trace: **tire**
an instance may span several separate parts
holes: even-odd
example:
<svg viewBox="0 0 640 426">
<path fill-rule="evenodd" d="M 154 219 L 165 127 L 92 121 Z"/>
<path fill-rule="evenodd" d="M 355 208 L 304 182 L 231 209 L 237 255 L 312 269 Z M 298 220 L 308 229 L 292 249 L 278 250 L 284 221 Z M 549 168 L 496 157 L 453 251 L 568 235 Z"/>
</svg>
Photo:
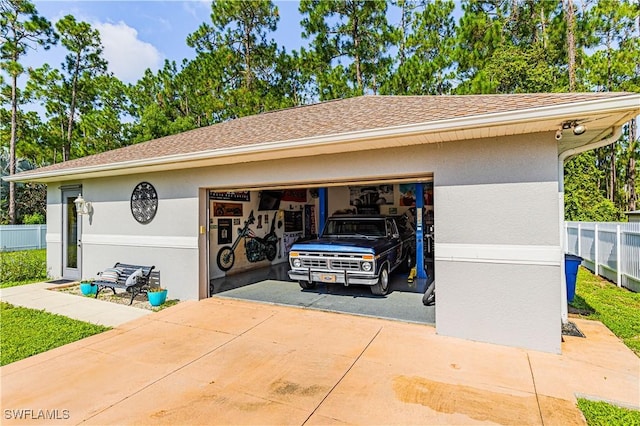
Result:
<svg viewBox="0 0 640 426">
<path fill-rule="evenodd" d="M 217 257 L 217 265 L 224 273 L 232 268 L 235 261 L 235 255 L 233 250 L 231 246 L 223 246 L 219 251 Z"/>
<path fill-rule="evenodd" d="M 409 272 L 413 267 L 415 262 L 414 260 L 414 256 L 411 250 L 412 249 L 408 249 L 399 267 L 400 272 Z"/>
<path fill-rule="evenodd" d="M 265 247 L 265 253 L 266 257 L 269 261 L 273 261 L 275 258 L 277 254 L 277 248 L 275 244 L 271 244 L 267 243 Z"/>
<path fill-rule="evenodd" d="M 301 288 L 304 289 L 314 289 L 316 286 L 317 285 L 313 282 L 310 283 L 310 282 L 303 280 L 299 280 L 298 282 Z"/>
<path fill-rule="evenodd" d="M 430 306 L 435 304 L 435 281 L 433 281 L 428 287 L 425 292 L 423 296 L 422 301 L 425 306 Z"/>
<path fill-rule="evenodd" d="M 388 268 L 385 264 L 382 268 L 379 274 L 378 282 L 370 288 L 373 295 L 383 296 L 387 294 L 389 285 L 389 275 Z"/>
</svg>

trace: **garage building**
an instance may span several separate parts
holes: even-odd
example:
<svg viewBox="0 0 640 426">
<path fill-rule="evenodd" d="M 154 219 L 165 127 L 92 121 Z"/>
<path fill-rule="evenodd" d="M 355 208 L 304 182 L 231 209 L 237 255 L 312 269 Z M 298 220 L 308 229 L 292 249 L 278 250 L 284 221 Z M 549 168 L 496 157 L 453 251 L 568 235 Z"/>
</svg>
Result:
<svg viewBox="0 0 640 426">
<path fill-rule="evenodd" d="M 436 331 L 442 335 L 559 353 L 562 321 L 566 319 L 562 230 L 563 210 L 563 163 L 576 153 L 610 143 L 619 137 L 621 126 L 640 113 L 640 95 L 625 93 L 540 94 L 457 96 L 366 96 L 320 103 L 246 117 L 18 174 L 10 179 L 47 183 L 47 259 L 50 276 L 73 279 L 88 278 L 119 261 L 156 266 L 161 284 L 174 299 L 201 299 L 209 297 L 211 279 L 255 267 L 286 262 L 291 241 L 318 233 L 326 216 L 343 210 L 374 209 L 385 214 L 401 214 L 411 208 L 416 188 L 424 188 L 425 235 L 433 226 L 434 259 L 425 272 L 437 276 Z M 233 244 L 250 214 L 255 218 L 250 231 L 262 238 L 272 231 L 279 243 L 272 262 L 258 253 L 248 254 L 241 241 L 235 249 L 235 264 L 226 271 L 220 268 L 216 256 L 222 247 Z M 82 193 L 86 214 L 77 214 L 74 203 Z"/>
</svg>

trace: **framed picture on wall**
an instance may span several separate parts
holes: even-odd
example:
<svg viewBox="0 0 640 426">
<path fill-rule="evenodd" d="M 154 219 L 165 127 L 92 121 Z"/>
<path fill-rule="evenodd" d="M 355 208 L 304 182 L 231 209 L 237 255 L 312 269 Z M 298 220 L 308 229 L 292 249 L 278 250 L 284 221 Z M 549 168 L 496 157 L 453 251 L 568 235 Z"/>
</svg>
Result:
<svg viewBox="0 0 640 426">
<path fill-rule="evenodd" d="M 209 196 L 210 200 L 235 201 L 246 201 L 246 202 L 250 201 L 250 191 L 221 192 L 210 191 Z"/>
<path fill-rule="evenodd" d="M 272 210 L 278 210 L 280 203 L 282 197 L 283 191 L 260 191 L 259 195 L 260 199 L 258 209 L 259 211 Z"/>
<path fill-rule="evenodd" d="M 230 244 L 232 241 L 232 219 L 228 218 L 224 218 L 218 219 L 218 245 L 226 244 Z"/>
<path fill-rule="evenodd" d="M 213 202 L 213 210 L 214 216 L 232 216 L 239 217 L 243 216 L 243 204 L 239 203 L 225 203 Z"/>
<path fill-rule="evenodd" d="M 416 202 L 416 198 L 415 194 L 416 190 L 415 184 L 399 184 L 400 198 L 399 206 L 415 206 Z M 424 200 L 424 205 L 429 206 L 433 205 L 433 182 L 427 182 L 423 184 Z"/>
<path fill-rule="evenodd" d="M 305 218 L 304 222 L 305 230 L 304 235 L 307 237 L 317 235 L 318 231 L 317 231 L 315 215 L 315 205 L 305 205 Z"/>
<path fill-rule="evenodd" d="M 288 190 L 284 190 L 281 200 L 283 201 L 300 202 L 307 202 L 307 189 L 290 189 Z"/>
<path fill-rule="evenodd" d="M 303 232 L 303 211 L 284 211 L 285 223 L 285 232 Z"/>
</svg>

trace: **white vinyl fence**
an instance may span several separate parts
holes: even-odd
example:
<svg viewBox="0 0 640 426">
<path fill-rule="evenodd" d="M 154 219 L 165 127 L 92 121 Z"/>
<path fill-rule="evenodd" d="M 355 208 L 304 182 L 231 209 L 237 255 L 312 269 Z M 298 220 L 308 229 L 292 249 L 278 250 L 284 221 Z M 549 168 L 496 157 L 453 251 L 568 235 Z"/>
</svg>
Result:
<svg viewBox="0 0 640 426">
<path fill-rule="evenodd" d="M 598 222 L 566 222 L 565 227 L 568 253 L 583 257 L 583 265 L 595 273 L 612 281 L 618 285 L 629 289 L 635 292 L 640 292 L 640 223 Z"/>
<path fill-rule="evenodd" d="M 47 228 L 46 224 L 40 224 L 38 225 L 0 225 L 0 251 L 12 251 L 36 249 L 46 248 L 46 236 Z"/>
</svg>

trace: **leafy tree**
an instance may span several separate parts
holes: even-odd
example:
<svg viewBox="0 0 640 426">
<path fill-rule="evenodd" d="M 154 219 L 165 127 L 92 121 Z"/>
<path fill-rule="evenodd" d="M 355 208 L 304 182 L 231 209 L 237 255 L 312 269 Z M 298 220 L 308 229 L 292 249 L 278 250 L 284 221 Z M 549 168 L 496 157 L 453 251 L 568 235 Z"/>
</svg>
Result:
<svg viewBox="0 0 640 426">
<path fill-rule="evenodd" d="M 193 103 L 198 101 L 198 96 L 189 90 L 198 86 L 198 81 L 193 73 L 187 73 L 182 78 L 175 62 L 165 61 L 164 67 L 155 74 L 150 70 L 146 70 L 145 75 L 136 85 L 127 89 L 131 102 L 131 114 L 138 119 L 132 130 L 133 142 L 140 142 L 186 131 L 196 127 L 196 121 L 193 110 Z M 184 80 L 187 76 L 194 79 L 191 85 L 183 84 Z"/>
<path fill-rule="evenodd" d="M 9 153 L 9 175 L 13 175 L 16 171 L 16 152 L 18 128 L 18 111 L 21 98 L 17 82 L 19 76 L 24 73 L 24 68 L 20 63 L 20 59 L 27 53 L 28 49 L 34 49 L 39 46 L 47 49 L 56 42 L 55 34 L 49 21 L 39 15 L 33 3 L 26 0 L 1 0 L 0 5 L 0 39 L 2 43 L 0 47 L 0 68 L 7 72 L 11 79 L 11 93 L 10 97 L 11 109 L 11 123 Z M 11 182 L 9 186 L 9 200 L 8 211 L 10 223 L 15 223 L 16 217 L 15 183 Z"/>
<path fill-rule="evenodd" d="M 316 82 L 320 99 L 323 100 L 361 95 L 365 93 L 377 93 L 387 77 L 392 63 L 387 51 L 394 35 L 386 17 L 387 3 L 383 0 L 301 0 L 299 10 L 305 16 L 301 22 L 304 38 L 312 38 L 310 50 L 304 52 L 305 59 Z"/>
<path fill-rule="evenodd" d="M 566 23 L 567 56 L 569 84 L 569 91 L 572 92 L 576 90 L 576 53 L 575 30 L 576 26 L 574 5 L 573 4 L 573 0 L 563 0 L 563 6 Z"/>
<path fill-rule="evenodd" d="M 497 51 L 506 44 L 505 17 L 507 10 L 503 2 L 499 0 L 465 0 L 462 5 L 463 13 L 458 26 L 456 48 L 454 54 L 457 64 L 457 77 L 460 82 L 456 89 L 457 94 L 490 93 L 491 89 L 485 70 L 486 65 Z"/>
<path fill-rule="evenodd" d="M 636 92 L 640 91 L 640 22 L 640 5 L 618 0 L 601 0 L 585 13 L 586 26 L 589 30 L 588 47 L 595 51 L 585 59 L 585 73 L 586 84 L 596 90 L 612 91 L 619 90 Z M 622 210 L 635 210 L 637 200 L 636 190 L 637 170 L 637 158 L 640 158 L 640 150 L 635 119 L 625 129 L 625 137 L 613 144 L 597 151 L 598 162 L 608 175 L 603 181 L 607 196 L 612 201 Z"/>
<path fill-rule="evenodd" d="M 9 183 L 2 180 L 0 183 L 0 193 L 3 195 L 0 199 L 0 224 L 17 223 L 26 216 L 38 214 L 46 217 L 46 185 L 33 183 L 20 183 L 16 184 L 16 196 L 17 206 L 13 223 L 8 215 L 8 208 L 9 199 L 5 197 Z M 8 147 L 4 146 L 0 151 L 0 177 L 9 175 L 10 154 Z M 15 167 L 16 173 L 33 169 L 36 167 L 26 159 L 20 158 L 15 159 Z"/>
<path fill-rule="evenodd" d="M 419 95 L 430 94 L 443 94 L 448 93 L 452 90 L 453 68 L 453 52 L 455 44 L 455 25 L 452 14 L 455 7 L 454 1 L 449 0 L 437 0 L 427 3 L 419 12 L 416 5 L 408 2 L 402 1 L 402 18 L 401 23 L 396 32 L 396 39 L 400 41 L 399 52 L 399 63 L 392 76 L 382 89 L 382 93 Z M 406 30 L 409 24 L 411 31 Z"/>
<path fill-rule="evenodd" d="M 211 77 L 199 76 L 206 81 L 206 97 L 211 99 L 222 108 L 212 114 L 215 121 L 226 120 L 292 105 L 291 100 L 278 91 L 282 73 L 278 66 L 288 63 L 280 59 L 285 52 L 278 52 L 277 45 L 273 39 L 268 39 L 268 34 L 276 30 L 279 16 L 277 7 L 270 1 L 224 0 L 212 2 L 211 25 L 204 23 L 187 38 L 187 44 L 197 50 L 198 56 L 193 67 L 189 67 L 188 72 L 192 73 L 195 68 L 209 70 L 214 78 L 218 77 L 222 84 L 212 84 Z"/>
<path fill-rule="evenodd" d="M 124 122 L 124 117 L 129 113 L 129 103 L 127 97 L 127 87 L 118 79 L 111 75 L 97 76 L 93 81 L 96 89 L 96 99 L 94 103 L 95 107 L 84 112 L 78 126 L 83 143 L 78 146 L 77 154 L 83 156 L 106 151 L 128 145 L 129 134 L 131 126 Z"/>
<path fill-rule="evenodd" d="M 102 49 L 99 32 L 85 22 L 77 22 L 73 16 L 67 15 L 56 23 L 62 45 L 69 51 L 59 69 L 54 69 L 47 64 L 31 72 L 27 88 L 39 98 L 45 108 L 50 133 L 49 142 L 55 145 L 53 158 L 56 162 L 59 154 L 63 162 L 81 155 L 96 153 L 91 146 L 93 142 L 85 138 L 87 134 L 77 127 L 84 115 L 95 124 L 96 110 L 100 110 L 103 101 L 112 107 L 114 103 L 107 100 L 115 94 L 108 94 L 110 88 L 116 84 L 114 78 L 109 78 L 107 72 L 107 63 L 102 57 Z M 106 119 L 101 122 L 106 126 L 110 125 Z M 120 91 L 124 92 L 120 82 Z M 90 124 L 86 123 L 84 130 Z M 89 143 L 88 147 L 82 144 Z"/>
<path fill-rule="evenodd" d="M 66 137 L 63 149 L 63 162 L 71 159 L 72 134 L 78 111 L 87 111 L 91 106 L 96 96 L 94 84 L 94 78 L 105 74 L 107 69 L 107 62 L 101 57 L 102 49 L 99 32 L 95 30 L 86 22 L 79 22 L 71 15 L 67 15 L 56 23 L 56 28 L 60 34 L 62 44 L 69 52 L 62 67 L 66 74 L 63 83 L 67 98 L 67 114 Z"/>
<path fill-rule="evenodd" d="M 599 187 L 599 182 L 603 177 L 603 172 L 596 167 L 595 160 L 595 153 L 587 152 L 579 155 L 569 161 L 565 166 L 565 220 L 572 221 L 616 221 L 621 219 L 621 213 L 610 200 L 605 197 Z"/>
<path fill-rule="evenodd" d="M 27 160 L 37 166 L 48 165 L 50 161 L 47 155 L 47 146 L 45 142 L 46 137 L 41 120 L 37 113 L 32 111 L 26 113 L 18 109 L 16 119 L 16 140 L 21 141 L 16 147 L 15 154 L 16 158 L 22 158 Z M 9 147 L 10 136 L 11 132 L 11 110 L 0 109 L 0 146 L 5 147 Z"/>
<path fill-rule="evenodd" d="M 539 45 L 526 46 L 520 47 L 512 45 L 507 45 L 495 52 L 493 56 L 487 63 L 485 69 L 485 87 L 489 93 L 527 93 L 552 92 L 556 87 L 557 79 L 556 69 L 548 64 L 546 51 Z"/>
</svg>

